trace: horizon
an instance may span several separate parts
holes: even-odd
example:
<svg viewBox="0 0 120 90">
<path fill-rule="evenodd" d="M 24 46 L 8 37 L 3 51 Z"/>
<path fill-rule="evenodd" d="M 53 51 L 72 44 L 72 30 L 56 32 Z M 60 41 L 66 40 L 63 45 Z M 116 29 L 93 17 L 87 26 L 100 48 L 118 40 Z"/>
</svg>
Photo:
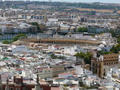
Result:
<svg viewBox="0 0 120 90">
<path fill-rule="evenodd" d="M 32 1 L 30 2 L 34 1 L 47 2 L 51 2 L 49 1 L 54 2 L 60 2 L 73 3 L 98 3 L 96 2 L 101 3 L 113 3 L 118 4 L 116 3 L 120 4 L 120 0 L 113 0 L 115 1 L 111 0 L 91 0 L 93 1 L 89 0 L 82 1 L 78 0 L 74 1 L 70 0 L 2 0 L 3 2 L 6 1 Z"/>
</svg>

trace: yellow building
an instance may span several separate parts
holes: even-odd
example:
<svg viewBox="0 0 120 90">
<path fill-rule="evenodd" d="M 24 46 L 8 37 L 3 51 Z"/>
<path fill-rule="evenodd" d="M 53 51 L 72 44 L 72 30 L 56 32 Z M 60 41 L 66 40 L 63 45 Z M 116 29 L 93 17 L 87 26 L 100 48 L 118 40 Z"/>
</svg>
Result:
<svg viewBox="0 0 120 90">
<path fill-rule="evenodd" d="M 105 74 L 105 70 L 104 66 L 106 65 L 110 66 L 108 65 L 114 65 L 119 63 L 119 54 L 108 54 L 106 55 L 102 55 L 98 58 L 93 58 L 91 61 L 91 68 L 93 72 L 93 74 L 95 74 L 102 78 L 103 78 L 103 77 Z"/>
</svg>

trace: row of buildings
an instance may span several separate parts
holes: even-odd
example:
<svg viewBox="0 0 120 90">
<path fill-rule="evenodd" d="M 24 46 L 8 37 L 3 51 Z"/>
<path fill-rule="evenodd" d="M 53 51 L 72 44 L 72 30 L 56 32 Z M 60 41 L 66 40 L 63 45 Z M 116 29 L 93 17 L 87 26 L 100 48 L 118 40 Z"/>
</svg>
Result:
<svg viewBox="0 0 120 90">
<path fill-rule="evenodd" d="M 106 16 L 98 15 L 93 16 L 91 15 L 86 15 L 86 13 L 76 12 L 74 14 L 70 12 L 64 12 L 66 11 L 60 12 L 56 12 L 58 11 L 52 12 L 44 10 L 29 10 L 17 9 L 9 8 L 4 10 L 2 9 L 0 10 L 1 30 L 3 34 L 6 33 L 10 34 L 13 33 L 29 33 L 31 31 L 36 32 L 36 27 L 28 24 L 32 22 L 37 22 L 40 26 L 41 30 L 42 30 L 47 33 L 51 34 L 55 34 L 57 32 L 64 34 L 68 33 L 70 28 L 71 28 L 72 32 L 75 33 L 76 33 L 78 28 L 81 27 L 87 27 L 88 31 L 88 32 L 93 33 L 99 33 L 108 31 L 112 29 L 113 30 L 118 30 L 119 32 L 119 26 L 117 22 L 119 22 L 119 17 L 115 17 L 111 15 L 104 15 Z M 18 24 L 15 24 L 11 26 L 11 24 L 14 24 L 11 21 Z M 23 24 L 21 25 L 22 22 L 24 22 L 24 26 Z M 8 24 L 6 25 L 2 26 L 4 25 L 2 24 Z M 19 24 L 17 23 L 20 22 Z M 4 33 L 3 31 L 4 29 Z"/>
<path fill-rule="evenodd" d="M 19 38 L 19 40 L 10 44 L 4 44 L 0 43 L 0 90 L 80 90 L 84 89 L 109 90 L 120 90 L 120 63 L 119 65 L 120 59 L 120 54 L 114 54 L 98 55 L 97 52 L 102 51 L 107 51 L 109 52 L 112 47 L 117 44 L 117 39 L 113 37 L 110 33 L 94 34 L 99 33 L 109 30 L 119 31 L 118 28 L 119 16 L 114 18 L 112 14 L 100 15 L 89 15 L 85 12 L 77 12 L 73 13 L 65 11 L 58 11 L 36 10 L 32 10 L 16 9 L 11 8 L 7 9 L 0 9 L 0 32 L 1 34 L 0 39 L 11 39 L 20 33 L 25 33 L 28 37 Z M 93 55 L 91 60 L 89 64 L 85 62 L 83 58 L 74 56 L 77 53 L 82 53 L 87 54 L 89 51 Z M 81 32 L 83 33 L 78 32 L 79 27 L 87 27 L 87 32 Z M 38 33 L 38 28 L 44 31 L 42 34 Z M 36 23 L 37 21 L 38 26 L 32 25 L 29 23 Z M 33 4 L 28 6 L 34 6 Z M 87 59 L 89 57 L 84 57 Z M 35 6 L 38 7 L 40 6 Z"/>
</svg>

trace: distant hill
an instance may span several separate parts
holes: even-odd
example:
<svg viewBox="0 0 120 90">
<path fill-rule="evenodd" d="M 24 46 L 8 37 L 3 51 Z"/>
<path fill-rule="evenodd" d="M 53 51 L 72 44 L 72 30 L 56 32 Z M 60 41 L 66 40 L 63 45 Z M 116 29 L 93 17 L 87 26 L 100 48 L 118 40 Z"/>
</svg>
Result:
<svg viewBox="0 0 120 90">
<path fill-rule="evenodd" d="M 45 9 L 49 10 L 53 9 L 51 10 L 58 10 L 73 9 L 78 8 L 78 10 L 85 10 L 89 11 L 93 10 L 97 11 L 96 10 L 99 12 L 103 12 L 100 10 L 104 9 L 105 12 L 111 12 L 116 11 L 116 12 L 120 10 L 120 4 L 115 4 L 109 3 L 111 4 L 107 3 L 76 3 L 60 2 L 45 2 L 35 1 L 31 2 L 29 1 L 25 2 L 21 1 L 6 1 L 4 2 L 0 2 L 0 6 L 1 8 L 5 8 L 9 7 L 16 8 L 29 9 L 27 8 L 32 9 L 40 9 L 38 10 L 42 9 L 40 10 L 44 9 L 45 11 Z M 45 6 L 49 6 L 48 8 Z M 32 6 L 32 7 L 30 6 L 31 4 Z"/>
</svg>

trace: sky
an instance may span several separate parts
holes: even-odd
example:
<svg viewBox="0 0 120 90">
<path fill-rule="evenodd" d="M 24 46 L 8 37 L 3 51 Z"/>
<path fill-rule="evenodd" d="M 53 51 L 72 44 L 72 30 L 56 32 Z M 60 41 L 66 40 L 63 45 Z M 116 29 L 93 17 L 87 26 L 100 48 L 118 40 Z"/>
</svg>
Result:
<svg viewBox="0 0 120 90">
<path fill-rule="evenodd" d="M 62 2 L 60 1 L 64 2 L 62 1 L 67 2 L 97 2 L 110 3 L 120 3 L 120 0 L 51 0 L 54 1 L 58 1 Z M 42 1 L 50 1 L 48 0 L 39 0 Z"/>
</svg>

